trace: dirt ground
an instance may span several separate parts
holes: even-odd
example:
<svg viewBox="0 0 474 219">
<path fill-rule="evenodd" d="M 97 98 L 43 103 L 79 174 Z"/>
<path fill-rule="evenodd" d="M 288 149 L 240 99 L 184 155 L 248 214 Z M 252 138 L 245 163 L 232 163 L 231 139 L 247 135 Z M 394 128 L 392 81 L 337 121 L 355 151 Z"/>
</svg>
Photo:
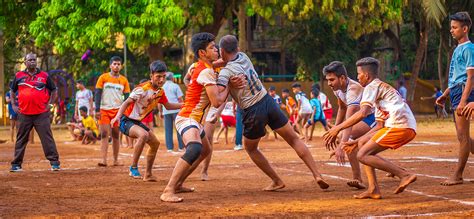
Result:
<svg viewBox="0 0 474 219">
<path fill-rule="evenodd" d="M 465 183 L 457 186 L 445 187 L 439 185 L 455 168 L 458 147 L 453 123 L 449 120 L 437 121 L 424 119 L 418 123 L 418 135 L 411 143 L 397 150 L 382 152 L 383 156 L 419 175 L 417 181 L 401 194 L 395 195 L 391 192 L 398 186 L 398 180 L 385 177 L 385 173 L 378 171 L 378 176 L 383 196 L 382 200 L 356 200 L 351 197 L 362 192 L 348 187 L 345 182 L 352 177 L 349 166 L 337 166 L 334 160 L 328 158 L 330 153 L 325 150 L 320 137 L 323 133 L 322 129 L 317 129 L 315 133 L 317 137 L 310 143 L 310 149 L 321 171 L 331 187 L 324 191 L 317 186 L 307 168 L 292 149 L 283 141 L 274 141 L 272 136 L 267 140 L 262 140 L 260 148 L 286 183 L 286 188 L 278 192 L 265 192 L 261 189 L 269 184 L 270 180 L 255 166 L 244 151 L 232 151 L 233 144 L 215 144 L 215 151 L 209 171 L 211 181 L 200 181 L 200 167 L 187 181 L 186 186 L 196 188 L 196 192 L 183 194 L 184 202 L 175 204 L 161 202 L 159 196 L 167 183 L 177 159 L 182 154 L 165 152 L 163 128 L 155 128 L 155 132 L 163 143 L 159 150 L 154 169 L 154 174 L 159 180 L 153 184 L 128 177 L 128 166 L 131 162 L 132 149 L 121 148 L 119 159 L 125 166 L 103 168 L 96 165 L 99 160 L 99 145 L 82 145 L 77 142 L 71 142 L 65 130 L 55 130 L 54 134 L 59 150 L 62 170 L 58 172 L 50 172 L 49 162 L 45 159 L 37 136 L 36 143 L 28 146 L 23 167 L 24 171 L 19 173 L 9 173 L 10 162 L 13 156 L 13 143 L 0 144 L 0 218 L 50 216 L 108 216 L 199 217 L 365 217 L 375 216 L 394 217 L 417 216 L 427 217 L 431 216 L 442 217 L 455 216 L 474 217 L 474 157 L 470 158 L 464 174 Z M 9 139 L 8 131 L 0 131 L 0 138 Z M 140 159 L 140 168 L 143 174 L 145 160 Z"/>
</svg>

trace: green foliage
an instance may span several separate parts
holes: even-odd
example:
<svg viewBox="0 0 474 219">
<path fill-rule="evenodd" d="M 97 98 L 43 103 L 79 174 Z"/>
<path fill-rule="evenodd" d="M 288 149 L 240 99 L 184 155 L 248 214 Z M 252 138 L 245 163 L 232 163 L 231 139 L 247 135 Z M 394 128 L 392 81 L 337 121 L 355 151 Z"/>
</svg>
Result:
<svg viewBox="0 0 474 219">
<path fill-rule="evenodd" d="M 37 12 L 37 17 L 29 26 L 30 31 L 36 39 L 36 45 L 41 47 L 47 43 L 52 43 L 59 53 L 63 53 L 70 48 L 82 52 L 89 48 L 95 49 L 114 48 L 118 34 L 124 34 L 127 38 L 127 44 L 132 49 L 142 49 L 152 43 L 156 43 L 174 40 L 176 31 L 184 25 L 185 21 L 183 14 L 183 10 L 170 0 L 114 0 L 110 1 L 100 0 L 74 1 L 66 0 L 54 0 L 43 3 L 41 8 Z"/>
<path fill-rule="evenodd" d="M 379 32 L 389 27 L 394 24 L 402 22 L 402 9 L 407 4 L 407 0 L 341 0 L 337 1 L 333 0 L 285 0 L 281 1 L 273 0 L 262 1 L 258 0 L 247 0 L 256 13 L 270 21 L 274 15 L 281 13 L 287 17 L 290 21 L 307 20 L 315 17 L 322 17 L 334 23 L 334 30 L 337 31 L 340 26 L 344 26 L 352 37 L 357 38 L 364 34 Z"/>
<path fill-rule="evenodd" d="M 344 62 L 349 73 L 354 73 L 355 69 L 354 64 L 358 54 L 357 45 L 357 41 L 351 38 L 346 29 L 342 26 L 334 32 L 334 23 L 326 19 L 319 17 L 313 17 L 312 19 L 295 22 L 283 27 L 273 34 L 289 36 L 286 40 L 286 48 L 295 55 L 299 66 L 297 70 L 297 76 L 298 80 L 310 80 L 317 81 L 321 79 L 322 75 L 322 68 L 332 61 L 337 60 Z"/>
</svg>

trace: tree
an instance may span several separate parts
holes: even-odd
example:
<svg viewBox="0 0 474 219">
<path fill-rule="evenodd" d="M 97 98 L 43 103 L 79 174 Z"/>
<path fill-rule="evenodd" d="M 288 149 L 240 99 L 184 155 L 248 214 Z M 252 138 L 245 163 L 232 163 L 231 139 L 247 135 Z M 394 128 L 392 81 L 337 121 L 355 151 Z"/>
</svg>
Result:
<svg viewBox="0 0 474 219">
<path fill-rule="evenodd" d="M 32 34 L 35 38 L 36 45 L 40 47 L 50 42 L 59 53 L 64 53 L 67 49 L 72 49 L 79 52 L 83 52 L 87 49 L 95 49 L 114 48 L 118 37 L 121 34 L 125 35 L 127 40 L 127 45 L 133 50 L 137 50 L 146 51 L 150 61 L 163 57 L 159 43 L 166 42 L 172 42 L 176 39 L 175 34 L 184 24 L 183 10 L 172 1 L 162 0 L 147 0 L 101 1 L 97 0 L 83 1 L 56 0 L 43 3 L 41 8 L 37 12 L 37 18 L 30 24 L 29 29 Z"/>
</svg>

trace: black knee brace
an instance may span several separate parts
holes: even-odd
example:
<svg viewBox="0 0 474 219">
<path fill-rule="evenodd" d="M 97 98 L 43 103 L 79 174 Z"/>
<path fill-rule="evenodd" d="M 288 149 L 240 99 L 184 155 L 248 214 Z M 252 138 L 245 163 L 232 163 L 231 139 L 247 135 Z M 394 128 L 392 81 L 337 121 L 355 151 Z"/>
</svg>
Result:
<svg viewBox="0 0 474 219">
<path fill-rule="evenodd" d="M 201 153 L 202 147 L 202 143 L 198 142 L 189 142 L 186 147 L 186 150 L 184 154 L 181 158 L 191 165 L 198 159 Z"/>
</svg>

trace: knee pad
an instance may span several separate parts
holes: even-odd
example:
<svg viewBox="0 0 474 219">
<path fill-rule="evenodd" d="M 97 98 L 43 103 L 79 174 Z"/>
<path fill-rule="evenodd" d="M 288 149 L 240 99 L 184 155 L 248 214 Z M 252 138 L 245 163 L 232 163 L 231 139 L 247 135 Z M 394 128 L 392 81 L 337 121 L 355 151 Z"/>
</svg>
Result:
<svg viewBox="0 0 474 219">
<path fill-rule="evenodd" d="M 181 158 L 191 165 L 198 159 L 201 153 L 202 149 L 202 143 L 198 142 L 189 142 L 186 147 L 186 150 L 184 154 Z"/>
</svg>

